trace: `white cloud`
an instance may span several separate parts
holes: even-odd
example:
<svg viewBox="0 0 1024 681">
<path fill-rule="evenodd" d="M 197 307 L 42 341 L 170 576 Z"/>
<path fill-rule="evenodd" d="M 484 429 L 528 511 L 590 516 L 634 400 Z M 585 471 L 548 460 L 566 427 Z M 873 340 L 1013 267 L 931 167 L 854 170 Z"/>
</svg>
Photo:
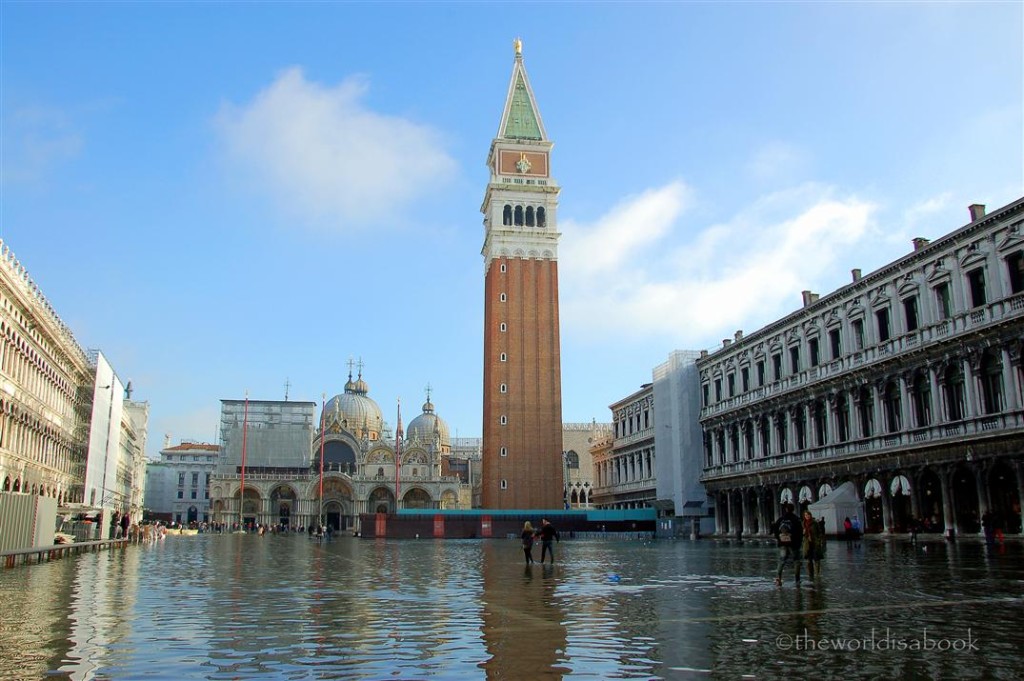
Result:
<svg viewBox="0 0 1024 681">
<path fill-rule="evenodd" d="M 284 211 L 311 222 L 328 223 L 339 229 L 350 230 L 397 217 L 403 207 L 452 178 L 457 165 L 442 147 L 439 133 L 429 127 L 395 116 L 385 115 L 368 109 L 362 101 L 369 85 L 362 79 L 350 78 L 331 88 L 306 80 L 300 68 L 289 68 L 246 106 L 224 105 L 217 118 L 232 168 L 259 190 L 267 192 Z"/>
<path fill-rule="evenodd" d="M 629 336 L 661 335 L 682 347 L 702 347 L 745 326 L 752 330 L 799 307 L 801 291 L 832 275 L 840 255 L 847 258 L 850 250 L 868 240 L 875 206 L 854 197 L 837 198 L 831 188 L 810 184 L 765 196 L 725 221 L 688 234 L 682 227 L 682 202 L 666 201 L 664 197 L 680 191 L 678 182 L 623 202 L 591 226 L 568 222 L 563 229 L 567 247 L 560 261 L 563 317 L 570 323 L 602 333 Z M 604 258 L 602 269 L 575 261 L 583 253 L 601 252 L 612 220 L 644 236 L 631 244 L 626 258 Z"/>
</svg>

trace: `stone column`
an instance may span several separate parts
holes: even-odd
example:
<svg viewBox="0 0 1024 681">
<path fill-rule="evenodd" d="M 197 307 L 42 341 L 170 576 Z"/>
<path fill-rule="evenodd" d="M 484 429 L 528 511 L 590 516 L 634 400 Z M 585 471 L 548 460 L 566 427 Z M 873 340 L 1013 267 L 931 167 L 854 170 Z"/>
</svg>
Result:
<svg viewBox="0 0 1024 681">
<path fill-rule="evenodd" d="M 873 422 L 872 427 L 873 435 L 884 434 L 886 430 L 883 411 L 881 407 L 881 396 L 882 392 L 877 382 L 869 385 L 870 396 L 871 400 L 871 409 Z"/>
<path fill-rule="evenodd" d="M 736 507 L 733 490 L 729 490 L 727 493 L 728 512 L 729 524 L 728 532 L 730 536 L 734 534 L 737 526 Z"/>
<path fill-rule="evenodd" d="M 754 455 L 756 459 L 762 457 L 763 449 L 761 438 L 761 431 L 760 424 L 763 417 L 756 417 L 752 419 L 752 435 L 754 442 Z"/>
<path fill-rule="evenodd" d="M 962 359 L 963 382 L 964 388 L 964 419 L 970 419 L 976 417 L 981 413 L 980 405 L 977 393 L 977 371 L 980 367 L 981 352 L 970 352 L 968 356 Z"/>
<path fill-rule="evenodd" d="M 741 490 L 741 506 L 742 516 L 741 520 L 742 534 L 746 535 L 750 533 L 749 521 L 748 517 L 749 511 L 748 495 L 746 490 Z"/>
<path fill-rule="evenodd" d="M 970 465 L 969 467 L 974 475 L 976 486 L 976 492 L 978 500 L 978 517 L 979 519 L 990 510 L 990 503 L 988 491 L 988 485 L 984 483 L 987 476 L 987 472 L 984 465 L 976 465 L 978 466 Z"/>
<path fill-rule="evenodd" d="M 949 479 L 950 474 L 950 470 L 946 468 L 941 468 L 937 470 L 940 481 L 940 485 L 942 497 L 943 516 L 946 535 L 948 538 L 951 530 L 957 530 L 955 523 L 951 487 Z"/>
<path fill-rule="evenodd" d="M 911 415 L 913 411 L 911 407 L 910 390 L 910 384 L 913 379 L 913 372 L 904 372 L 899 376 L 898 381 L 900 396 L 900 400 L 901 424 L 900 431 L 908 431 L 917 425 L 912 422 Z"/>
<path fill-rule="evenodd" d="M 1017 372 L 1014 369 L 1014 361 L 1009 347 L 1005 345 L 1001 347 L 1002 377 L 1004 400 L 1003 412 L 1013 412 L 1020 408 L 1019 386 L 1017 385 L 1016 376 Z M 1019 360 L 1019 349 L 1017 358 Z"/>
<path fill-rule="evenodd" d="M 769 450 L 771 454 L 777 454 L 781 452 L 779 445 L 778 430 L 776 422 L 777 419 L 775 414 L 769 414 L 765 416 L 768 420 L 769 428 Z"/>
<path fill-rule="evenodd" d="M 887 534 L 892 531 L 892 520 L 891 497 L 890 491 L 884 482 L 880 480 L 878 481 L 882 484 L 881 497 L 883 524 L 883 533 Z"/>
<path fill-rule="evenodd" d="M 723 520 L 724 522 L 721 493 L 719 492 L 714 494 L 715 512 L 715 531 L 716 535 L 722 535 L 724 532 Z"/>
<path fill-rule="evenodd" d="M 938 424 L 945 420 L 945 415 L 942 409 L 941 392 L 938 377 L 939 365 L 929 364 L 927 368 L 929 384 L 930 388 L 929 393 L 929 400 L 930 420 L 931 424 Z"/>
</svg>

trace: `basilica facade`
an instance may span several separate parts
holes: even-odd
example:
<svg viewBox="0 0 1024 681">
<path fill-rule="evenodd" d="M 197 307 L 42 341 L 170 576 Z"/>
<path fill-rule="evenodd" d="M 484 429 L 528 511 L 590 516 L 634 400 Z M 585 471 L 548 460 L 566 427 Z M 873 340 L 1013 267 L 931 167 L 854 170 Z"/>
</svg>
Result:
<svg viewBox="0 0 1024 681">
<path fill-rule="evenodd" d="M 230 525 L 283 525 L 293 528 L 314 526 L 319 520 L 339 531 L 357 531 L 360 513 L 393 513 L 401 509 L 469 509 L 472 503 L 471 481 L 454 471 L 471 469 L 451 460 L 452 448 L 448 425 L 437 413 L 428 393 L 420 413 L 403 432 L 401 416 L 394 431 L 385 421 L 380 407 L 369 395 L 369 388 L 360 371 L 353 381 L 351 371 L 343 392 L 322 403 L 319 416 L 314 402 L 246 400 L 221 400 L 221 457 L 210 483 L 211 521 Z"/>
</svg>

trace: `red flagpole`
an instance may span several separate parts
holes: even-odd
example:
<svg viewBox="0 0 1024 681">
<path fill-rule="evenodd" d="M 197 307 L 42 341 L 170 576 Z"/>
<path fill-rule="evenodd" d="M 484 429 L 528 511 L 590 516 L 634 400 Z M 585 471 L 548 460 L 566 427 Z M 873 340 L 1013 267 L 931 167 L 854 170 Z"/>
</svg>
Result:
<svg viewBox="0 0 1024 681">
<path fill-rule="evenodd" d="M 247 423 L 248 401 L 248 393 L 246 392 L 244 407 L 242 448 L 241 457 L 241 473 L 240 496 L 239 519 L 239 529 L 244 529 L 243 516 L 245 481 L 246 450 L 247 444 Z"/>
<path fill-rule="evenodd" d="M 398 403 L 398 422 L 396 434 L 395 459 L 396 467 L 396 512 L 397 512 L 401 496 L 400 493 L 400 476 L 401 454 L 401 440 L 403 435 L 400 405 L 400 397 Z"/>
<path fill-rule="evenodd" d="M 322 396 L 321 433 L 320 461 L 319 470 L 319 495 L 320 505 L 318 523 L 323 522 L 323 485 L 324 463 L 324 447 L 325 433 L 324 426 L 325 420 L 324 416 L 325 410 L 325 392 Z"/>
</svg>

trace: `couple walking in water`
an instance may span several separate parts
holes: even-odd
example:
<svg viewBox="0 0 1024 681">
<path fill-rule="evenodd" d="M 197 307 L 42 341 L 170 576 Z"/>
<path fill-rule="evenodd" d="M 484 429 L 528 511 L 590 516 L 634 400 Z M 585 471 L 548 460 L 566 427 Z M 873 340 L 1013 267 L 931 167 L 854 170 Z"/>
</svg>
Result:
<svg viewBox="0 0 1024 681">
<path fill-rule="evenodd" d="M 542 519 L 540 528 L 535 530 L 528 520 L 524 524 L 521 536 L 525 560 L 527 565 L 535 563 L 532 552 L 535 539 L 540 538 L 542 545 L 541 564 L 549 554 L 552 566 L 554 562 L 553 543 L 560 540 L 559 534 L 555 527 L 546 519 Z"/>
</svg>

